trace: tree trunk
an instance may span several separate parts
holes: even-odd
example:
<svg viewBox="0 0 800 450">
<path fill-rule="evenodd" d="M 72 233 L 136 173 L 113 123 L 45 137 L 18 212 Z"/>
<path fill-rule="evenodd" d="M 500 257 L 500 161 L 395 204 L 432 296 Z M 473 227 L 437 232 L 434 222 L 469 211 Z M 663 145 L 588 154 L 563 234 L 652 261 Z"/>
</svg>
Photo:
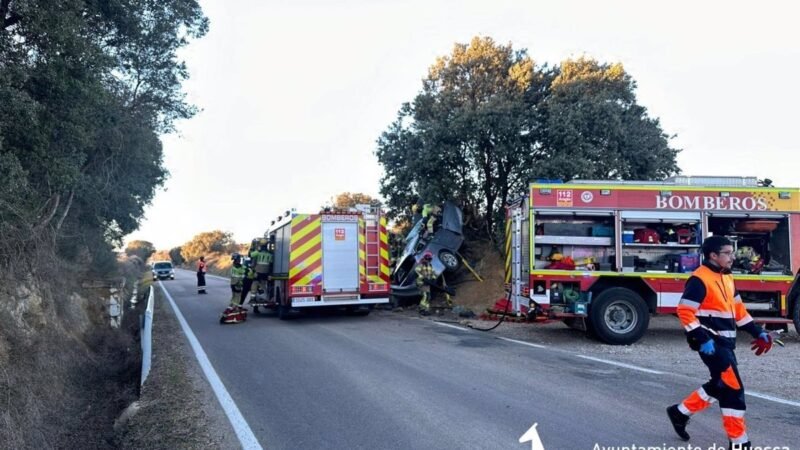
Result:
<svg viewBox="0 0 800 450">
<path fill-rule="evenodd" d="M 55 215 L 57 210 L 60 203 L 60 194 L 53 194 L 44 205 L 45 212 L 40 216 L 41 218 L 38 222 L 33 228 L 33 232 L 36 233 L 40 232 L 44 227 L 48 225 Z"/>
<path fill-rule="evenodd" d="M 63 224 L 63 223 L 69 212 L 73 201 L 74 195 L 74 190 L 71 190 L 70 193 L 67 205 L 66 205 L 56 226 L 56 232 L 58 232 Z"/>
</svg>

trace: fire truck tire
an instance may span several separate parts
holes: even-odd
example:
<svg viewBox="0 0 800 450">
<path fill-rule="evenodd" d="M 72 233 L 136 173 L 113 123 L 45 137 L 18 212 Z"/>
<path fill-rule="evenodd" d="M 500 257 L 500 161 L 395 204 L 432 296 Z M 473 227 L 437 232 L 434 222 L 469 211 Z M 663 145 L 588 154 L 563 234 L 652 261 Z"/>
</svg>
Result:
<svg viewBox="0 0 800 450">
<path fill-rule="evenodd" d="M 453 253 L 447 250 L 443 250 L 439 252 L 439 259 L 445 267 L 448 272 L 454 272 L 460 267 L 460 262 L 457 256 Z"/>
<path fill-rule="evenodd" d="M 795 301 L 792 310 L 792 318 L 795 328 L 796 333 L 800 334 L 800 297 L 795 299 Z"/>
<path fill-rule="evenodd" d="M 630 289 L 617 287 L 603 290 L 591 304 L 589 314 L 591 329 L 598 339 L 611 345 L 627 345 L 638 341 L 645 333 L 649 324 L 649 314 L 647 306 L 642 297 Z"/>
<path fill-rule="evenodd" d="M 290 311 L 290 307 L 281 303 L 277 307 L 277 315 L 280 320 L 288 320 L 289 318 Z"/>
</svg>

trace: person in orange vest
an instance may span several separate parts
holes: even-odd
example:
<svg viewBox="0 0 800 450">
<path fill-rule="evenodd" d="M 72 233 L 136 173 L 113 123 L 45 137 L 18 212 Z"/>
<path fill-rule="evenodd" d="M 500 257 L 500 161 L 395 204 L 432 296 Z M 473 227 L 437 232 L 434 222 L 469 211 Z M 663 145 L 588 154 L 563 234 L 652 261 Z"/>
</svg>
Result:
<svg viewBox="0 0 800 450">
<path fill-rule="evenodd" d="M 688 441 L 690 437 L 685 430 L 691 416 L 718 402 L 721 410 L 723 426 L 730 442 L 729 449 L 750 449 L 751 445 L 746 429 L 744 416 L 746 407 L 744 387 L 739 373 L 735 353 L 736 333 L 737 327 L 749 333 L 756 339 L 751 344 L 751 349 L 759 356 L 768 352 L 774 343 L 772 337 L 753 321 L 746 309 L 738 292 L 735 288 L 731 269 L 734 258 L 732 242 L 723 236 L 712 236 L 704 240 L 702 248 L 704 259 L 703 263 L 687 281 L 682 297 L 677 308 L 677 314 L 685 330 L 690 348 L 697 352 L 710 373 L 711 379 L 679 403 L 667 408 L 667 414 L 674 429 L 681 439 Z"/>
<path fill-rule="evenodd" d="M 205 275 L 207 269 L 205 261 L 204 256 L 200 256 L 197 266 L 197 284 L 198 294 L 207 294 L 205 287 L 206 286 Z"/>
</svg>

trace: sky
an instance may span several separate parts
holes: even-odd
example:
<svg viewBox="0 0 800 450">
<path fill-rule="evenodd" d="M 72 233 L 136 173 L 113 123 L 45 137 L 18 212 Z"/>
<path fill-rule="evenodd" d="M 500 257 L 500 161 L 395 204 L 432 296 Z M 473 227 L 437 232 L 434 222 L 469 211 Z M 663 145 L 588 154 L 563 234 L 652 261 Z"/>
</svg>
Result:
<svg viewBox="0 0 800 450">
<path fill-rule="evenodd" d="M 263 234 L 271 220 L 293 207 L 299 212 L 314 212 L 339 192 L 361 192 L 377 197 L 382 169 L 374 155 L 377 137 L 391 124 L 403 103 L 412 101 L 435 58 L 450 54 L 455 43 L 467 43 L 476 35 L 526 50 L 537 64 L 556 64 L 568 58 L 585 56 L 609 63 L 620 62 L 637 83 L 637 99 L 673 138 L 670 145 L 682 149 L 677 162 L 685 175 L 767 176 L 777 186 L 800 187 L 798 124 L 800 57 L 800 5 L 789 1 L 750 2 L 726 1 L 467 0 L 455 1 L 429 0 L 200 0 L 210 23 L 210 32 L 181 51 L 191 77 L 183 84 L 189 101 L 202 109 L 194 118 L 178 123 L 178 132 L 163 137 L 164 162 L 171 175 L 147 209 L 139 230 L 125 238 L 149 240 L 160 250 L 181 245 L 200 232 L 222 229 L 242 243 Z"/>
</svg>

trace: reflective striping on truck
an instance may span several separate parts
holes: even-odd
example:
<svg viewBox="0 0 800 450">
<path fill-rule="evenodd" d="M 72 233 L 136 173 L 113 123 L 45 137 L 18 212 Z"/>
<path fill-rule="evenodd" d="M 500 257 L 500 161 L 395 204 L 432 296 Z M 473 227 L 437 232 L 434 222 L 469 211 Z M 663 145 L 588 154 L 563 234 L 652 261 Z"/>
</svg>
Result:
<svg viewBox="0 0 800 450">
<path fill-rule="evenodd" d="M 291 285 L 308 285 L 315 286 L 321 284 L 323 275 L 321 219 L 318 215 L 297 215 L 292 220 L 291 226 L 292 230 L 290 244 L 290 260 L 289 277 Z"/>
</svg>

